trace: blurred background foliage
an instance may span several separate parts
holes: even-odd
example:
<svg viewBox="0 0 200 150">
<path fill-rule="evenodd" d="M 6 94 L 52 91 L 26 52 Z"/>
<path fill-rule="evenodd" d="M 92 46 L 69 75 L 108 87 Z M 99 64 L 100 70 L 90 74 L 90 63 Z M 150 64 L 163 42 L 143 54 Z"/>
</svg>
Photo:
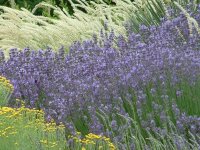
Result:
<svg viewBox="0 0 200 150">
<path fill-rule="evenodd" d="M 134 6 L 138 7 L 138 3 L 142 4 L 144 7 L 144 5 L 149 6 L 153 5 L 156 10 L 155 12 L 152 12 L 152 7 L 145 7 L 143 8 L 139 6 L 138 11 L 135 13 L 141 15 L 136 15 L 137 17 L 138 18 L 134 18 L 135 14 L 130 14 L 130 21 L 134 20 L 134 25 L 132 26 L 136 26 L 138 28 L 141 21 L 142 20 L 144 24 L 148 26 L 149 25 L 156 24 L 160 21 L 157 20 L 165 16 L 165 9 L 163 3 L 162 5 L 163 2 L 168 5 L 170 5 L 175 1 L 182 5 L 186 5 L 185 6 L 191 1 L 192 1 L 197 4 L 200 3 L 200 0 L 129 0 L 137 5 Z M 71 15 L 75 14 L 71 3 L 76 4 L 86 3 L 89 4 L 91 8 L 92 7 L 91 2 L 95 0 L 93 0 L 0 0 L 0 6 L 5 6 L 17 9 L 25 8 L 31 11 L 40 3 L 42 2 L 46 2 L 54 6 L 58 6 L 61 10 L 65 9 Z M 34 10 L 34 15 L 40 15 L 48 17 L 52 17 L 55 18 L 53 11 L 55 11 L 51 8 L 44 8 L 38 7 L 35 12 Z M 103 3 L 109 5 L 115 6 L 116 4 L 116 0 L 96 0 L 94 1 L 96 2 Z M 77 9 L 78 9 L 86 13 L 87 13 L 85 9 L 81 7 L 77 7 Z M 136 23 L 135 20 L 139 20 Z M 150 24 L 149 20 L 151 20 Z M 135 32 L 137 32 L 136 29 Z"/>
<path fill-rule="evenodd" d="M 65 8 L 69 13 L 69 14 L 73 15 L 74 11 L 73 10 L 73 6 L 72 8 L 71 3 L 78 4 L 78 1 L 80 0 L 0 0 L 0 4 L 1 6 L 5 6 L 17 9 L 23 8 L 22 7 L 27 9 L 31 11 L 32 10 L 33 10 L 36 5 L 42 2 L 46 2 L 55 6 L 55 5 L 62 9 Z M 41 8 L 36 10 L 35 15 L 41 15 L 48 16 L 52 16 L 53 12 L 52 11 L 54 10 L 46 10 L 46 11 Z M 99 0 L 99 2 L 103 2 L 109 5 L 114 5 L 117 3 L 113 2 L 116 0 Z M 89 3 L 94 0 L 85 0 L 85 2 Z M 78 8 L 82 11 L 86 13 L 86 11 L 82 8 Z M 130 0 L 133 1 L 135 0 Z"/>
<path fill-rule="evenodd" d="M 145 26 L 154 25 L 152 24 L 156 25 L 160 23 L 160 18 L 164 18 L 166 11 L 164 7 L 166 6 L 164 5 L 170 5 L 172 6 L 174 1 L 175 1 L 182 5 L 183 6 L 187 6 L 191 1 L 196 4 L 200 4 L 200 0 L 131 0 L 130 1 L 135 3 L 135 5 L 138 9 L 138 11 L 132 14 L 130 14 L 130 20 L 131 24 L 139 29 L 139 25 L 142 21 Z M 58 6 L 61 10 L 65 9 L 71 15 L 75 14 L 73 9 L 72 4 L 79 4 L 83 3 L 88 4 L 92 7 L 91 2 L 95 0 L 92 0 L 0 0 L 0 6 L 5 6 L 10 7 L 16 9 L 26 8 L 30 11 L 34 10 L 38 4 L 42 2 L 46 2 L 54 6 Z M 54 9 L 46 7 L 46 8 L 38 7 L 34 12 L 33 11 L 34 15 L 41 15 L 43 16 L 56 18 L 54 15 Z M 116 4 L 116 0 L 96 0 L 94 1 L 96 2 L 103 3 L 109 5 L 115 6 Z M 86 13 L 88 12 L 82 7 L 77 7 L 77 9 L 78 9 Z M 134 30 L 134 32 L 138 32 L 138 30 Z M 140 3 L 142 5 L 137 5 Z M 141 7 L 144 6 L 146 7 Z"/>
</svg>

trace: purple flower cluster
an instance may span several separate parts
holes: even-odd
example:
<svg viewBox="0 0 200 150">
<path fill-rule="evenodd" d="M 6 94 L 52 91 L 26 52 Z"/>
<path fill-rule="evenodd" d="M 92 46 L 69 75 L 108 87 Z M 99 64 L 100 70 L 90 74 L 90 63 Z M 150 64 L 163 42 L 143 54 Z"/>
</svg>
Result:
<svg viewBox="0 0 200 150">
<path fill-rule="evenodd" d="M 116 37 L 113 30 L 110 34 L 101 34 L 102 38 L 98 39 L 94 36 L 93 40 L 87 40 L 82 43 L 76 42 L 72 45 L 69 53 L 65 54 L 62 47 L 56 54 L 49 48 L 46 50 L 32 51 L 27 48 L 22 51 L 14 49 L 10 50 L 10 58 L 5 60 L 3 52 L 0 52 L 0 74 L 10 79 L 15 89 L 15 90 L 9 105 L 14 105 L 14 99 L 19 98 L 25 101 L 27 107 L 35 107 L 45 109 L 47 116 L 51 116 L 58 122 L 66 122 L 69 116 L 83 115 L 89 113 L 92 120 L 90 126 L 91 131 L 96 130 L 101 133 L 103 129 L 94 113 L 98 108 L 102 108 L 108 112 L 117 111 L 124 114 L 125 112 L 121 107 L 120 101 L 118 100 L 122 93 L 132 87 L 138 94 L 138 101 L 137 105 L 138 113 L 140 112 L 140 103 L 145 100 L 145 96 L 141 91 L 142 87 L 150 82 L 156 83 L 158 78 L 164 86 L 167 79 L 167 74 L 171 74 L 172 83 L 175 84 L 183 77 L 187 78 L 191 83 L 195 82 L 196 77 L 198 77 L 200 69 L 200 36 L 194 27 L 193 32 L 193 36 L 190 36 L 186 18 L 183 14 L 173 20 L 163 20 L 162 24 L 158 27 L 154 26 L 149 27 L 141 26 L 139 34 L 129 33 L 127 38 L 122 36 Z M 200 16 L 197 12 L 194 16 L 197 21 L 200 22 Z M 113 128 L 116 128 L 116 121 L 112 121 Z M 150 121 L 153 126 L 154 121 Z"/>
</svg>

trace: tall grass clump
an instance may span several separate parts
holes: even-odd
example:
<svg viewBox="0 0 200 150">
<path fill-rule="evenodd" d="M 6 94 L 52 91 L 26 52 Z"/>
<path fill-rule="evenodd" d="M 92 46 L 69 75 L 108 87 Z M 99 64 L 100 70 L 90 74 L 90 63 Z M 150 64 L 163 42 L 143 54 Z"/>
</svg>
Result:
<svg viewBox="0 0 200 150">
<path fill-rule="evenodd" d="M 200 143 L 199 138 L 200 134 L 199 113 L 198 107 L 193 105 L 199 105 L 199 94 L 200 48 L 200 36 L 195 25 L 192 24 L 192 33 L 189 27 L 187 17 L 181 12 L 177 17 L 170 20 L 164 18 L 160 26 L 149 26 L 141 25 L 138 34 L 128 31 L 128 37 L 115 35 L 114 29 L 110 33 L 101 31 L 99 39 L 95 34 L 92 39 L 81 42 L 75 42 L 71 45 L 69 53 L 65 55 L 63 47 L 56 52 L 49 48 L 42 50 L 36 51 L 26 48 L 22 51 L 15 49 L 10 50 L 10 56 L 8 60 L 3 59 L 5 54 L 0 52 L 0 73 L 9 79 L 15 88 L 8 106 L 16 106 L 14 99 L 19 98 L 25 102 L 25 106 L 44 110 L 45 114 L 45 118 L 53 118 L 57 124 L 62 121 L 66 127 L 65 130 L 66 134 L 74 134 L 78 131 L 85 136 L 90 133 L 94 133 L 100 135 L 105 135 L 111 139 L 119 149 L 182 149 L 197 149 Z M 199 13 L 200 8 L 199 6 L 196 11 L 192 15 L 199 25 L 200 17 Z"/>
<path fill-rule="evenodd" d="M 0 6 L 0 27 L 1 27 L 0 31 L 1 37 L 0 35 L 1 43 L 0 48 L 7 50 L 11 48 L 17 48 L 22 49 L 28 46 L 32 49 L 36 49 L 45 48 L 48 46 L 54 49 L 58 49 L 62 44 L 67 51 L 72 42 L 78 40 L 83 40 L 92 37 L 92 33 L 98 33 L 103 26 L 104 22 L 108 22 L 108 28 L 114 28 L 117 32 L 121 34 L 125 33 L 125 30 L 122 24 L 126 19 L 126 17 L 129 13 L 135 9 L 135 6 L 128 0 L 125 1 L 119 1 L 115 6 L 111 6 L 102 1 L 99 3 L 95 1 L 91 1 L 91 7 L 88 2 L 78 1 L 78 4 L 74 4 L 74 3 L 70 1 L 74 11 L 74 15 L 70 15 L 65 9 L 61 10 L 59 7 L 53 6 L 47 3 L 43 2 L 36 5 L 32 12 L 29 11 L 24 8 L 22 10 L 18 10 L 10 8 L 4 6 Z M 40 8 L 50 8 L 54 10 L 54 14 L 55 18 L 51 18 L 42 16 L 37 16 L 33 13 Z M 87 14 L 77 8 L 84 8 Z"/>
<path fill-rule="evenodd" d="M 173 3 L 167 3 L 164 1 L 151 0 L 145 1 L 135 1 L 133 2 L 129 0 L 116 0 L 114 5 L 109 5 L 103 1 L 92 1 L 88 2 L 86 1 L 80 0 L 75 3 L 72 1 L 68 1 L 73 9 L 74 12 L 72 16 L 64 7 L 61 11 L 61 8 L 48 3 L 42 2 L 38 4 L 30 11 L 24 8 L 20 10 L 9 8 L 4 6 L 0 6 L 0 22 L 1 20 L 0 29 L 0 43 L 1 41 L 0 48 L 7 50 L 7 55 L 9 49 L 13 48 L 17 48 L 22 49 L 28 46 L 32 49 L 36 50 L 41 48 L 45 48 L 48 46 L 54 49 L 58 49 L 62 45 L 64 46 L 66 51 L 68 51 L 70 46 L 73 41 L 82 41 L 87 38 L 91 38 L 94 33 L 98 34 L 106 21 L 109 32 L 113 28 L 118 36 L 120 34 L 125 35 L 126 33 L 125 27 L 123 26 L 130 18 L 130 14 L 134 14 L 131 17 L 131 26 L 133 31 L 139 31 L 139 25 L 143 24 L 147 26 L 154 24 L 154 25 L 158 25 L 162 17 L 166 14 L 165 8 Z M 40 16 L 34 15 L 38 9 L 52 10 L 53 14 L 53 18 L 51 17 Z M 85 11 L 79 10 L 81 9 Z"/>
<path fill-rule="evenodd" d="M 168 19 L 171 19 L 176 17 L 177 12 L 180 12 L 179 8 L 181 7 L 185 12 L 188 11 L 192 13 L 193 12 L 197 11 L 197 8 L 199 4 L 199 1 L 195 0 L 186 0 L 188 1 L 182 0 L 173 0 L 175 1 L 167 0 L 149 0 L 141 2 L 140 1 L 140 5 L 136 5 L 136 6 L 138 9 L 129 15 L 129 18 L 126 24 L 126 26 L 129 26 L 132 31 L 135 32 L 139 32 L 139 28 L 141 24 L 145 25 L 146 26 L 155 25 L 157 26 L 161 24 L 162 20 L 164 17 L 168 17 Z M 190 20 L 192 20 L 192 16 L 188 15 L 187 19 Z"/>
</svg>

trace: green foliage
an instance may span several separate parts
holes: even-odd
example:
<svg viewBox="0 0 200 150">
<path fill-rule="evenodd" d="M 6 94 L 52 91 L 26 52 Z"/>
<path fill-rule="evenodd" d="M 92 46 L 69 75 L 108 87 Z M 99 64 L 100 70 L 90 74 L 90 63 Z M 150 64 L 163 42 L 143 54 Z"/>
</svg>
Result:
<svg viewBox="0 0 200 150">
<path fill-rule="evenodd" d="M 173 109 L 173 105 L 176 103 L 181 112 L 185 112 L 187 116 L 188 115 L 196 116 L 200 116 L 199 105 L 200 107 L 200 96 L 199 91 L 200 87 L 200 79 L 196 80 L 192 82 L 187 79 L 182 79 L 177 85 L 171 84 L 172 82 L 170 78 L 167 79 L 164 86 L 161 81 L 156 83 L 157 84 L 150 83 L 142 88 L 146 97 L 145 102 L 141 103 L 141 108 L 138 109 L 137 103 L 138 103 L 136 94 L 133 90 L 129 89 L 129 91 L 122 93 L 121 98 L 123 99 L 119 102 L 122 102 L 121 107 L 123 107 L 127 115 L 123 115 L 118 113 L 113 112 L 110 114 L 106 114 L 102 109 L 96 112 L 98 117 L 100 121 L 103 125 L 105 131 L 109 130 L 111 132 L 110 137 L 113 138 L 119 135 L 123 139 L 121 143 L 115 143 L 115 145 L 126 145 L 125 149 L 130 149 L 131 143 L 135 143 L 135 149 L 145 149 L 145 145 L 148 145 L 150 149 L 178 149 L 177 144 L 175 139 L 180 140 L 179 142 L 185 142 L 184 149 L 194 149 L 198 147 L 197 137 L 189 132 L 186 137 L 180 134 L 175 126 L 177 117 Z M 156 127 L 158 127 L 167 133 L 164 136 L 159 133 L 143 128 L 142 122 L 151 119 L 155 120 Z M 117 130 L 115 128 L 114 130 L 111 124 L 114 119 L 118 125 L 115 125 L 121 128 Z M 166 121 L 162 120 L 160 112 L 166 114 Z M 152 94 L 151 89 L 155 90 Z M 167 97 L 164 97 L 166 93 Z M 141 114 L 138 114 L 140 110 Z M 190 144 L 192 140 L 193 144 Z"/>
<path fill-rule="evenodd" d="M 65 128 L 63 124 L 58 125 L 52 120 L 47 123 L 44 119 L 44 111 L 40 110 L 25 108 L 23 102 L 17 99 L 17 103 L 22 106 L 20 108 L 0 107 L 0 141 L 1 149 L 6 150 L 17 150 L 21 149 L 28 150 L 59 150 L 57 149 L 68 150 L 72 149 L 81 150 L 89 150 L 98 148 L 106 149 L 115 150 L 115 146 L 112 143 L 109 138 L 102 136 L 96 135 L 91 133 L 84 136 L 84 138 L 81 138 L 81 133 L 77 132 L 78 133 L 74 136 L 67 135 L 69 136 L 67 137 L 73 141 L 73 145 L 70 145 L 70 143 L 67 143 L 65 136 L 67 136 L 65 132 Z"/>
<path fill-rule="evenodd" d="M 1 0 L 0 3 L 1 6 L 5 6 L 13 8 L 20 9 L 22 7 L 29 9 L 27 10 L 32 10 L 35 6 L 37 4 L 43 1 L 44 0 L 33 0 L 35 1 L 31 0 Z"/>
<path fill-rule="evenodd" d="M 45 112 L 32 109 L 25 108 L 22 103 L 22 107 L 18 108 L 16 108 L 4 107 L 0 108 L 0 141 L 1 149 L 8 150 L 13 149 L 11 150 L 26 149 L 32 150 L 41 149 L 66 149 L 66 141 L 65 137 L 64 126 L 63 125 L 57 126 L 56 125 L 53 121 L 49 123 L 44 123 L 44 113 Z M 20 102 L 19 100 L 16 101 Z"/>
<path fill-rule="evenodd" d="M 61 9 L 65 9 L 72 15 L 74 13 L 73 8 L 71 5 L 71 3 L 75 4 L 79 4 L 77 2 L 77 0 L 70 0 L 72 1 L 66 0 L 33 0 L 35 1 L 31 0 L 1 0 L 0 3 L 0 5 L 9 7 L 17 9 L 24 8 L 25 8 L 31 11 L 36 5 L 42 2 L 46 2 L 53 5 L 53 6 L 57 6 Z M 50 13 L 50 10 L 46 12 L 41 9 L 39 10 L 37 10 L 36 15 L 53 15 L 51 14 L 47 14 L 48 12 Z M 108 5 L 115 5 L 115 2 L 112 0 L 105 0 L 101 1 L 104 2 Z M 85 0 L 86 3 L 89 3 L 93 0 Z M 77 8 L 79 9 L 84 12 L 85 12 L 85 9 L 81 8 Z"/>
<path fill-rule="evenodd" d="M 0 107 L 5 106 L 6 106 L 13 91 L 13 85 L 9 83 L 11 82 L 4 77 L 0 76 Z"/>
<path fill-rule="evenodd" d="M 176 11 L 177 9 L 181 9 L 188 16 L 187 11 L 184 9 L 190 2 L 193 6 L 193 10 L 194 12 L 196 8 L 200 1 L 196 0 L 192 1 L 188 0 L 187 1 L 183 0 L 148 0 L 144 1 L 140 1 L 140 3 L 136 4 L 137 10 L 130 14 L 129 21 L 126 23 L 130 24 L 131 28 L 134 32 L 138 32 L 139 30 L 140 25 L 142 24 L 146 26 L 155 25 L 159 25 L 161 21 L 162 18 L 167 16 L 169 20 L 170 19 L 171 19 L 168 13 L 168 12 L 167 8 L 169 7 L 174 9 Z M 188 17 L 188 20 L 190 19 L 191 21 L 191 17 Z"/>
<path fill-rule="evenodd" d="M 176 87 L 172 86 L 171 87 L 171 91 L 178 91 L 180 93 L 179 96 L 176 96 L 176 102 L 179 107 L 180 108 L 182 112 L 186 112 L 189 115 L 196 116 L 200 116 L 200 108 L 199 110 L 200 102 L 200 79 L 197 80 L 197 81 L 191 84 L 190 82 L 186 80 L 178 84 Z"/>
</svg>

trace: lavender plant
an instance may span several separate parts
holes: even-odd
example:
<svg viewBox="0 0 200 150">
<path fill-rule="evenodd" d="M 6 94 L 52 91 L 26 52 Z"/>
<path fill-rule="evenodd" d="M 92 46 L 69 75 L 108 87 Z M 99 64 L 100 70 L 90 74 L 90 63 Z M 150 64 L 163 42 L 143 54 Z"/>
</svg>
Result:
<svg viewBox="0 0 200 150">
<path fill-rule="evenodd" d="M 180 97 L 183 89 L 184 93 L 191 86 L 199 83 L 199 79 L 200 64 L 199 62 L 200 54 L 199 50 L 200 36 L 194 27 L 191 35 L 188 26 L 188 22 L 185 15 L 181 14 L 178 17 L 171 20 L 163 19 L 161 26 L 154 26 L 148 27 L 141 25 L 139 34 L 132 33 L 130 32 L 127 38 L 122 36 L 115 36 L 114 31 L 109 34 L 101 32 L 101 39 L 97 39 L 95 35 L 92 40 L 87 40 L 82 43 L 76 42 L 72 45 L 68 54 L 65 54 L 62 47 L 57 54 L 49 48 L 46 50 L 33 51 L 27 48 L 22 51 L 15 49 L 10 50 L 10 59 L 5 62 L 3 53 L 1 53 L 0 69 L 0 73 L 10 79 L 15 88 L 13 95 L 13 99 L 18 98 L 23 99 L 27 107 L 35 107 L 45 110 L 47 120 L 51 117 L 55 119 L 57 123 L 64 122 L 66 126 L 66 132 L 74 133 L 76 129 L 86 134 L 90 132 L 98 134 L 106 134 L 113 139 L 120 142 L 124 140 L 123 138 L 116 138 L 122 135 L 126 136 L 135 133 L 141 142 L 138 146 L 143 149 L 147 142 L 141 139 L 149 136 L 161 138 L 154 133 L 164 134 L 166 128 L 169 133 L 173 131 L 170 126 L 169 121 L 176 125 L 180 133 L 182 130 L 186 140 L 191 139 L 190 132 L 195 133 L 195 138 L 199 137 L 199 110 L 191 112 L 191 107 L 186 107 L 188 103 L 199 105 L 198 94 L 196 94 L 196 103 L 191 102 L 191 98 L 188 93 L 184 98 Z M 130 128 L 125 135 L 119 132 L 128 127 L 123 124 L 124 120 L 120 117 L 115 116 L 115 113 L 121 115 L 136 121 L 138 127 L 136 131 L 132 131 L 134 124 L 127 120 L 127 122 Z M 199 24 L 200 18 L 199 13 L 195 12 L 193 15 Z M 129 141 L 123 141 L 130 143 L 132 136 L 128 136 Z M 14 101 L 10 100 L 10 105 L 14 105 Z M 187 115 L 197 115 L 197 117 L 192 117 Z M 183 99 L 183 104 L 178 100 Z M 197 91 L 198 86 L 194 87 Z"/>
</svg>

